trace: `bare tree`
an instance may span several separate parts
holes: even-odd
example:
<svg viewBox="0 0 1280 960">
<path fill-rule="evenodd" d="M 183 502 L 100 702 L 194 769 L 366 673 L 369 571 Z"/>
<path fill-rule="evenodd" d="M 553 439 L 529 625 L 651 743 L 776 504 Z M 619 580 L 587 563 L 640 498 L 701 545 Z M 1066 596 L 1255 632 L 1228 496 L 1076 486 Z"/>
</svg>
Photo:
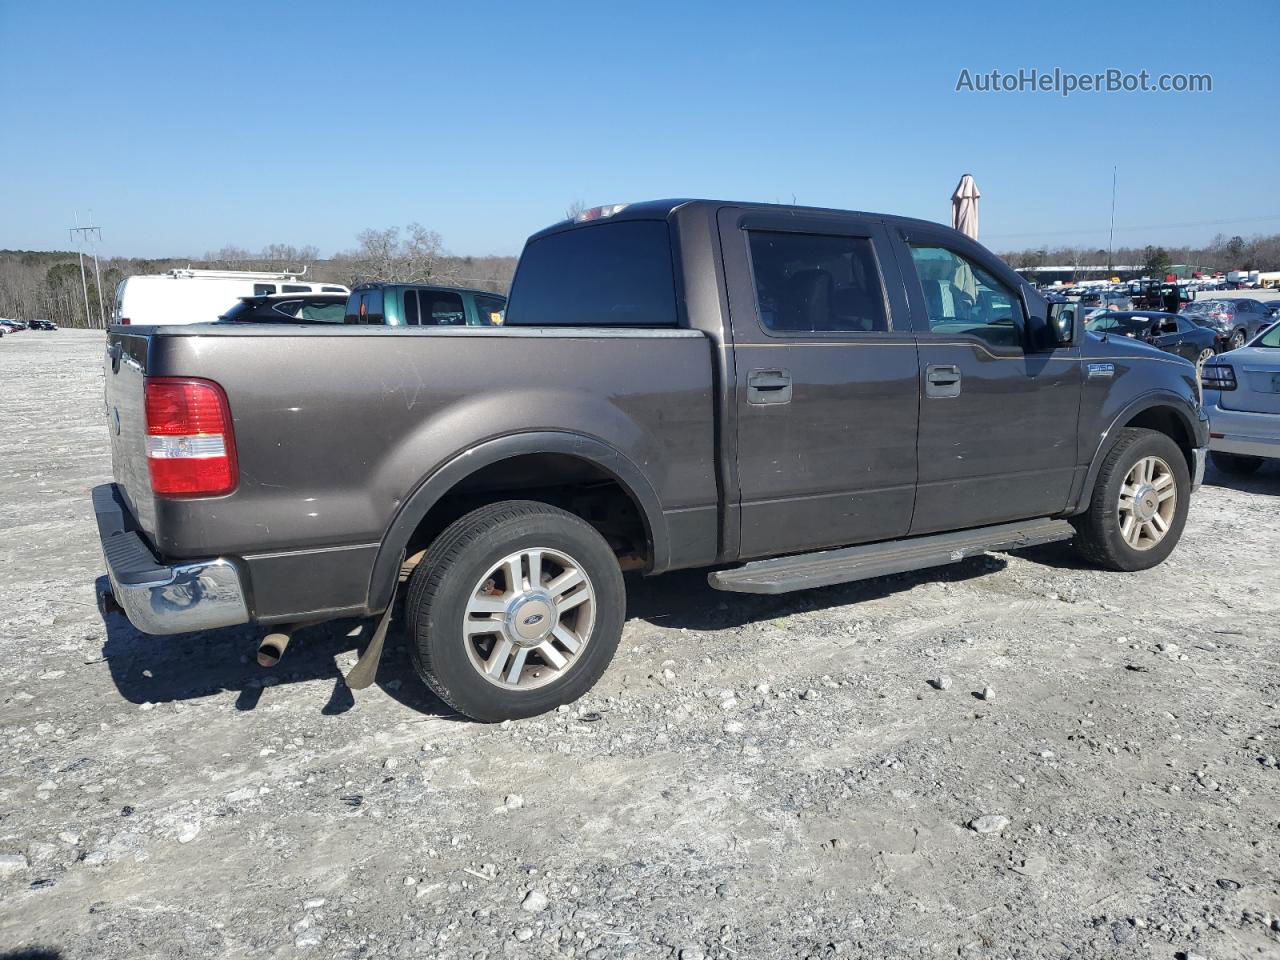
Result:
<svg viewBox="0 0 1280 960">
<path fill-rule="evenodd" d="M 572 200 L 566 209 L 565 214 L 565 219 L 571 220 L 575 219 L 589 208 L 582 200 Z"/>
</svg>

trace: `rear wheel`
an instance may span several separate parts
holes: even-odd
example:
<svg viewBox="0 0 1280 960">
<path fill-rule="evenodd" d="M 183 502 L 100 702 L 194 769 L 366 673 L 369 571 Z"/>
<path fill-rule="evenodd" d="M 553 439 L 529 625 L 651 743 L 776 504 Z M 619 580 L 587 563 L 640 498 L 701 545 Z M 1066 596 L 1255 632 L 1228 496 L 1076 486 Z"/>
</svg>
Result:
<svg viewBox="0 0 1280 960">
<path fill-rule="evenodd" d="M 1123 430 L 1102 463 L 1088 510 L 1071 520 L 1076 529 L 1076 547 L 1088 560 L 1113 570 L 1134 571 L 1156 566 L 1170 554 L 1180 538 L 1185 523 L 1190 493 L 1190 476 L 1183 453 L 1169 436 L 1152 430 L 1131 428 Z"/>
<path fill-rule="evenodd" d="M 1209 457 L 1214 467 L 1224 473 L 1232 475 L 1248 475 L 1257 471 L 1263 464 L 1263 458 L 1242 455 L 1211 451 Z"/>
<path fill-rule="evenodd" d="M 1199 353 L 1196 360 L 1197 367 L 1201 366 L 1216 355 L 1214 349 L 1210 348 L 1204 348 Z"/>
<path fill-rule="evenodd" d="M 1229 340 L 1228 349 L 1233 350 L 1240 348 L 1244 345 L 1246 337 L 1245 331 L 1241 329 L 1235 331 Z"/>
<path fill-rule="evenodd" d="M 444 701 L 474 720 L 493 721 L 534 716 L 579 698 L 603 675 L 617 647 L 625 615 L 625 589 L 617 560 L 603 537 L 580 517 L 535 501 L 507 501 L 479 508 L 454 522 L 433 542 L 411 577 L 406 607 L 412 662 L 423 680 Z"/>
</svg>

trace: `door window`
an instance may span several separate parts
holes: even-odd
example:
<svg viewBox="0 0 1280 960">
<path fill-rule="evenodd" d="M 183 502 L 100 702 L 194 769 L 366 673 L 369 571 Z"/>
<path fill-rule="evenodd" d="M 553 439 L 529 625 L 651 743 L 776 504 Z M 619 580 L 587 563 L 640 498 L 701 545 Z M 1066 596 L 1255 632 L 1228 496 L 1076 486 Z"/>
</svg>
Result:
<svg viewBox="0 0 1280 960">
<path fill-rule="evenodd" d="M 421 321 L 424 325 L 465 325 L 465 314 L 461 296 L 455 293 L 421 290 L 419 294 L 420 307 L 422 316 Z"/>
<path fill-rule="evenodd" d="M 888 331 L 888 320 L 882 284 L 871 239 L 864 237 L 836 236 L 753 230 L 748 232 L 760 323 L 768 330 L 781 333 L 860 332 Z"/>
<path fill-rule="evenodd" d="M 911 254 L 923 291 L 931 332 L 946 335 L 968 335 L 999 347 L 1021 347 L 1023 340 L 1022 308 L 1016 294 L 979 265 L 946 248 L 926 245 L 911 245 Z"/>
</svg>

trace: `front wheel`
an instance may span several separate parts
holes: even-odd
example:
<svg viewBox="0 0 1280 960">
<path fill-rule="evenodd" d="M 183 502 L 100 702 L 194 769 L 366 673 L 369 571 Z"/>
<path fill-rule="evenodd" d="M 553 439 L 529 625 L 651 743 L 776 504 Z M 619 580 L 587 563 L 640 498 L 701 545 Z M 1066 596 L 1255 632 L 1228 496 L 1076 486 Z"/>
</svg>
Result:
<svg viewBox="0 0 1280 960">
<path fill-rule="evenodd" d="M 466 716 L 489 722 L 535 716 L 582 697 L 604 673 L 616 650 L 625 617 L 625 589 L 618 561 L 604 538 L 579 517 L 541 502 L 505 501 L 476 509 L 453 523 L 431 544 L 411 577 L 406 605 L 412 663 L 423 680 L 440 698 Z"/>
<path fill-rule="evenodd" d="M 1191 489 L 1189 470 L 1181 449 L 1167 435 L 1153 430 L 1126 428 L 1121 433 L 1102 463 L 1087 511 L 1071 520 L 1076 529 L 1076 547 L 1088 560 L 1113 570 L 1133 571 L 1151 568 L 1166 559 L 1178 542 L 1185 524 Z"/>
</svg>

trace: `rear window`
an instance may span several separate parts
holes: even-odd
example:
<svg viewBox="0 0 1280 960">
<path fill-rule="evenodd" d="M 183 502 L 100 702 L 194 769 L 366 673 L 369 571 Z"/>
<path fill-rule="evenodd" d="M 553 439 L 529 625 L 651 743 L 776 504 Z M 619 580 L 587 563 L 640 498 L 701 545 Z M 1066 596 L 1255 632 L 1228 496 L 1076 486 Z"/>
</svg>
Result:
<svg viewBox="0 0 1280 960">
<path fill-rule="evenodd" d="M 542 237 L 527 244 L 519 263 L 505 314 L 506 326 L 625 326 L 650 327 L 675 326 L 677 321 L 673 270 L 668 226 L 664 221 L 624 221 L 584 227 Z"/>
</svg>

